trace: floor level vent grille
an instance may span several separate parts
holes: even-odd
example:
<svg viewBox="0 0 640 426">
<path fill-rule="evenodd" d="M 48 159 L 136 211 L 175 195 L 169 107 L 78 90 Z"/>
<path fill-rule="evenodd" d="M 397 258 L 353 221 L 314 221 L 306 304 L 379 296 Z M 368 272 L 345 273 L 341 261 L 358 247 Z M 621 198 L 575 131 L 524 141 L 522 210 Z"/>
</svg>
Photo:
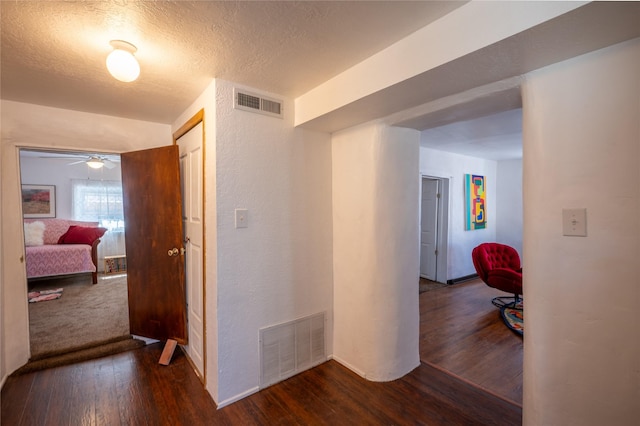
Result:
<svg viewBox="0 0 640 426">
<path fill-rule="evenodd" d="M 325 312 L 266 328 L 260 329 L 261 371 L 260 387 L 264 388 L 283 380 L 326 361 L 325 344 Z"/>
</svg>

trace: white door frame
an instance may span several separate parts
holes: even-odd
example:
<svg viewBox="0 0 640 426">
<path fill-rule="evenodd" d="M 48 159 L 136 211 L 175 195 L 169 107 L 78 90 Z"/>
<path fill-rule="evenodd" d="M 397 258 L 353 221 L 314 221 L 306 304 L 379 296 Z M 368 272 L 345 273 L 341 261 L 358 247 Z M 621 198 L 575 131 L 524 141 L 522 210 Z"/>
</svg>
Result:
<svg viewBox="0 0 640 426">
<path fill-rule="evenodd" d="M 202 213 L 201 229 L 200 233 L 202 237 L 201 248 L 201 257 L 196 260 L 200 263 L 201 279 L 202 277 L 201 290 L 202 305 L 200 308 L 202 315 L 202 346 L 201 348 L 202 362 L 200 369 L 191 358 L 191 348 L 183 346 L 183 350 L 202 383 L 206 386 L 207 369 L 206 308 L 206 272 L 204 260 L 206 256 L 205 229 L 206 229 L 204 205 L 205 203 L 205 175 L 206 171 L 204 166 L 206 153 L 205 146 L 204 110 L 202 108 L 173 134 L 173 143 L 179 145 L 179 139 L 200 124 L 202 124 L 201 146 L 200 147 L 202 153 L 200 161 L 201 171 L 202 175 L 201 180 Z M 185 246 L 189 245 L 189 241 L 185 240 Z M 189 246 L 186 253 L 190 254 Z M 185 279 L 185 286 L 189 285 Z M 188 324 L 189 333 L 192 332 Z M 188 272 L 185 267 L 185 274 Z"/>
<path fill-rule="evenodd" d="M 438 209 L 439 199 L 441 195 L 440 188 L 440 180 L 427 177 L 422 177 L 422 188 L 420 226 L 420 277 L 432 280 L 437 280 L 437 259 L 439 254 L 437 242 L 439 237 L 438 226 Z M 425 250 L 425 231 L 433 232 L 433 234 L 427 235 L 429 244 L 433 242 L 432 253 L 424 253 L 432 250 Z M 427 198 L 425 198 L 425 185 L 431 186 L 429 193 Z M 430 206 L 429 209 L 433 214 L 425 217 L 426 206 Z M 431 185 L 435 184 L 435 194 L 431 192 L 434 188 Z M 434 205 L 430 203 L 435 201 L 435 210 L 433 210 Z M 425 219 L 428 225 L 425 229 Z M 430 259 L 430 255 L 435 257 Z"/>
<path fill-rule="evenodd" d="M 423 178 L 439 180 L 439 190 L 441 194 L 437 210 L 437 232 L 438 234 L 436 247 L 438 251 L 436 271 L 436 282 L 446 283 L 448 279 L 448 263 L 449 227 L 450 177 L 445 177 L 422 174 L 420 175 L 419 210 L 419 217 L 421 217 L 422 201 L 422 186 Z"/>
</svg>

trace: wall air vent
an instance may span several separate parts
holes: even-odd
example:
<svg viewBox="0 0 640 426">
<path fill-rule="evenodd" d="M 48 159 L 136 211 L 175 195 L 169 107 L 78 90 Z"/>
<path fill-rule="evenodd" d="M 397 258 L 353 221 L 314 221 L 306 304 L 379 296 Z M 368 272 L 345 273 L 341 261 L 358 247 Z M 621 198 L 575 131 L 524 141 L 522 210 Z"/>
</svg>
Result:
<svg viewBox="0 0 640 426">
<path fill-rule="evenodd" d="M 282 101 L 280 100 L 264 97 L 264 96 L 249 92 L 242 89 L 234 88 L 234 108 L 246 111 L 254 112 L 276 117 L 282 118 Z"/>
<path fill-rule="evenodd" d="M 298 373 L 311 368 L 326 361 L 325 346 L 325 312 L 266 328 L 260 329 L 260 347 L 261 369 L 260 387 L 261 389 L 286 379 Z"/>
</svg>

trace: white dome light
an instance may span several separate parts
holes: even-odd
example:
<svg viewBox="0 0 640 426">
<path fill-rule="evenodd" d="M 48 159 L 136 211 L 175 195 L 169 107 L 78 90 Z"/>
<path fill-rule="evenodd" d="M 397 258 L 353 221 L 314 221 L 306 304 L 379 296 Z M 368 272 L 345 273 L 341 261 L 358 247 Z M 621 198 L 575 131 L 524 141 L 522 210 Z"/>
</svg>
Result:
<svg viewBox="0 0 640 426">
<path fill-rule="evenodd" d="M 86 163 L 88 166 L 94 169 L 99 169 L 103 167 L 104 166 L 104 162 L 100 158 L 96 157 L 91 157 Z"/>
<path fill-rule="evenodd" d="M 106 66 L 111 75 L 118 80 L 124 82 L 131 82 L 137 79 L 140 73 L 140 67 L 136 59 L 133 54 L 137 50 L 135 46 L 127 42 L 119 40 L 114 40 L 109 43 L 115 48 L 108 56 L 106 60 Z"/>
</svg>

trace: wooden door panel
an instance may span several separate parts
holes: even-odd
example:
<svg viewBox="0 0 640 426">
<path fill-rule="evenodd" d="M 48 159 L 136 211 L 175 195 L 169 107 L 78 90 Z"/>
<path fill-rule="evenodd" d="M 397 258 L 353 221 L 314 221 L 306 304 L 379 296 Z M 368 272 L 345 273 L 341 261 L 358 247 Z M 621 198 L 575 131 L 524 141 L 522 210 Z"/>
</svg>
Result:
<svg viewBox="0 0 640 426">
<path fill-rule="evenodd" d="M 170 146 L 121 154 L 124 214 L 125 218 L 125 235 L 128 269 L 128 288 L 130 329 L 132 334 L 160 340 L 174 339 L 181 344 L 187 344 L 186 308 L 184 274 L 184 257 L 181 250 L 183 234 L 181 217 L 182 211 L 178 146 Z M 172 255 L 168 252 L 174 249 L 178 249 Z"/>
</svg>

